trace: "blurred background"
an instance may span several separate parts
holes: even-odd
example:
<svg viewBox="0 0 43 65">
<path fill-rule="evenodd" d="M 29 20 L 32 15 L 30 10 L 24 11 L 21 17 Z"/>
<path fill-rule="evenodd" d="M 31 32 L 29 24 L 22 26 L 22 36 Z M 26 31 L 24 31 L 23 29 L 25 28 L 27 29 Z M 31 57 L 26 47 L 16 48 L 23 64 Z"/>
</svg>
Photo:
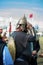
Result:
<svg viewBox="0 0 43 65">
<path fill-rule="evenodd" d="M 6 36 L 9 37 L 9 33 L 12 33 L 13 31 L 15 31 L 16 28 L 16 25 L 18 21 L 21 17 L 23 17 L 25 13 L 25 15 L 28 22 L 31 23 L 34 27 L 36 29 L 36 34 L 38 35 L 36 36 L 39 39 L 40 47 L 41 48 L 40 50 L 39 53 L 43 53 L 43 0 L 0 0 L 0 31 L 3 30 L 2 36 L 6 32 Z M 39 65 L 42 65 L 43 62 L 43 58 L 41 58 L 41 61 L 38 59 L 38 63 L 39 63 Z M 39 62 L 41 62 L 39 63 Z M 40 64 L 41 63 L 41 64 Z"/>
</svg>

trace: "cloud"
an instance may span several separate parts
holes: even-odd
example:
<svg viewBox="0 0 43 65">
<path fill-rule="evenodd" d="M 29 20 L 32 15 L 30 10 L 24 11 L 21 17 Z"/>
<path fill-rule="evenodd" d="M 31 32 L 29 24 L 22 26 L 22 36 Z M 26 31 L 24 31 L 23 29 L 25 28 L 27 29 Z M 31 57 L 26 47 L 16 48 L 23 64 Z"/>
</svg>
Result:
<svg viewBox="0 0 43 65">
<path fill-rule="evenodd" d="M 18 8 L 9 8 L 7 9 L 0 9 L 0 16 L 5 17 L 11 17 L 12 15 L 12 17 L 17 19 L 21 17 L 25 14 L 28 19 L 29 17 L 29 16 L 32 12 L 33 16 L 33 19 L 39 21 L 43 21 L 43 9 L 41 8 L 34 8 L 24 9 L 20 8 L 22 9 Z"/>
<path fill-rule="evenodd" d="M 17 19 L 18 20 L 25 14 L 29 22 L 31 22 L 33 25 L 37 24 L 41 26 L 42 28 L 43 26 L 42 27 L 43 22 L 43 9 L 41 8 L 35 8 L 23 9 L 18 9 L 14 8 L 16 9 L 13 8 L 11 9 L 0 9 L 0 21 L 4 20 L 1 18 L 3 17 L 8 18 L 11 17 L 14 19 Z M 31 18 L 30 20 L 29 16 L 32 12 L 33 16 L 32 20 Z M 9 20 L 7 19 L 7 23 Z M 6 21 L 5 19 L 4 21 Z M 40 23 L 41 21 L 42 23 Z"/>
</svg>

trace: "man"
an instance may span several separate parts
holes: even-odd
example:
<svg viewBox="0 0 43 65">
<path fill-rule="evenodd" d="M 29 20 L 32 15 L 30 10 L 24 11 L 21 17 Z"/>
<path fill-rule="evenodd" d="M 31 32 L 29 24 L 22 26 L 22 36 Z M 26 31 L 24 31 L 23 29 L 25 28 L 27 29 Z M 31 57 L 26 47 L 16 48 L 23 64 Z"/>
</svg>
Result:
<svg viewBox="0 0 43 65">
<path fill-rule="evenodd" d="M 16 32 L 15 30 L 12 34 L 13 39 L 14 38 L 16 46 L 16 56 L 15 65 L 25 65 L 23 64 L 28 65 L 29 65 L 32 54 L 31 51 L 30 43 L 29 42 L 33 41 L 34 37 L 29 35 L 27 35 L 27 21 L 25 17 L 25 15 L 23 18 L 19 20 L 16 28 Z"/>
<path fill-rule="evenodd" d="M 27 24 L 28 34 L 31 34 L 35 37 L 35 39 L 32 43 L 31 41 L 31 45 L 32 55 L 31 61 L 31 65 L 37 65 L 37 54 L 40 48 L 39 41 L 40 40 L 36 40 L 36 33 L 35 28 L 29 23 Z M 29 33 L 29 32 L 30 32 L 31 33 Z"/>
</svg>

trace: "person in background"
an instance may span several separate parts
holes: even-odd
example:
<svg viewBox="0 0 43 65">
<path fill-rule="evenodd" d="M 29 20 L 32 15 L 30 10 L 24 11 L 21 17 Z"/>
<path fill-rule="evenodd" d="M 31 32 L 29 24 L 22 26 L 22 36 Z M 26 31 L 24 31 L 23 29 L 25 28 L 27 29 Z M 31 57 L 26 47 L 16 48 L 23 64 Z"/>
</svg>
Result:
<svg viewBox="0 0 43 65">
<path fill-rule="evenodd" d="M 3 41 L 2 30 L 0 32 L 0 65 L 13 65 L 14 61 L 13 63 L 12 57 L 9 51 L 8 47 L 6 43 L 6 41 Z"/>
<path fill-rule="evenodd" d="M 28 32 L 26 33 L 31 35 L 32 34 L 35 38 L 35 39 L 32 43 L 31 41 L 31 45 L 32 55 L 31 61 L 31 63 L 30 61 L 31 65 L 37 65 L 37 54 L 40 48 L 39 41 L 40 40 L 36 40 L 36 33 L 35 29 L 29 22 L 27 25 Z"/>
</svg>

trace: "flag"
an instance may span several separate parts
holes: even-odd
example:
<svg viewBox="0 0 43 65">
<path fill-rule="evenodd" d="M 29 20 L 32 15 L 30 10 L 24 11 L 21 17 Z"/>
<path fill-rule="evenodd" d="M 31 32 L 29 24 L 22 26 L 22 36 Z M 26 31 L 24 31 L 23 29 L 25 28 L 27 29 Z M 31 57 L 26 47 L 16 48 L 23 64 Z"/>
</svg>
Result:
<svg viewBox="0 0 43 65">
<path fill-rule="evenodd" d="M 10 21 L 9 26 L 9 34 L 11 31 L 11 27 L 12 29 L 11 23 Z"/>
<path fill-rule="evenodd" d="M 33 16 L 33 14 L 31 14 L 30 13 L 29 18 L 32 18 Z"/>
</svg>

